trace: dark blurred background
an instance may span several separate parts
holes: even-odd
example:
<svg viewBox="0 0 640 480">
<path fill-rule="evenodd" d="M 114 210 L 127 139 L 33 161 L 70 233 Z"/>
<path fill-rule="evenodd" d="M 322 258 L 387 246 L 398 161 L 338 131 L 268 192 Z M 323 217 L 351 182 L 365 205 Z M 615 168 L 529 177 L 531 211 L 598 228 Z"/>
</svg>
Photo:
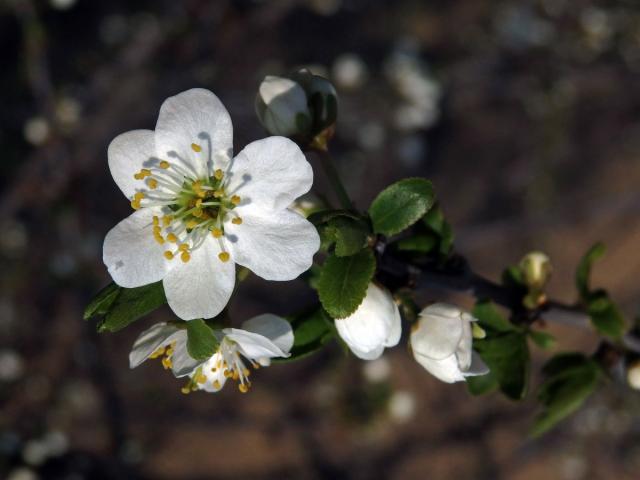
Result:
<svg viewBox="0 0 640 480">
<path fill-rule="evenodd" d="M 473 399 L 462 385 L 442 385 L 415 363 L 402 344 L 379 361 L 364 364 L 344 356 L 335 345 L 301 362 L 258 371 L 252 391 L 245 397 L 229 386 L 221 394 L 180 395 L 180 383 L 153 361 L 130 372 L 127 356 L 136 335 L 155 321 L 171 318 L 168 308 L 120 333 L 99 335 L 81 318 L 85 303 L 110 279 L 101 261 L 102 237 L 131 210 L 107 171 L 106 146 L 115 135 L 134 128 L 153 128 L 162 100 L 194 85 L 212 89 L 227 106 L 234 122 L 236 150 L 264 134 L 253 112 L 254 95 L 262 77 L 305 65 L 333 80 L 341 97 L 338 130 L 332 149 L 358 205 L 364 209 L 383 186 L 407 175 L 424 175 L 434 180 L 441 203 L 456 232 L 456 247 L 479 272 L 497 280 L 501 270 L 535 247 L 550 254 L 555 268 L 550 295 L 573 302 L 572 272 L 582 252 L 598 239 L 606 242 L 610 250 L 595 272 L 595 283 L 608 287 L 629 318 L 638 313 L 640 262 L 640 4 L 634 0 L 409 1 L 319 0 L 250 1 L 0 0 L 0 478 L 18 479 L 281 479 L 637 479 L 640 468 L 640 401 L 636 394 L 612 383 L 590 400 L 586 408 L 541 440 L 526 438 L 536 402 L 510 403 L 496 394 Z M 264 310 L 284 314 L 314 298 L 300 282 L 273 285 L 255 278 L 243 284 L 231 307 L 238 322 Z M 598 340 L 589 332 L 549 326 L 561 341 L 557 349 L 593 349 Z M 469 305 L 471 298 L 430 291 L 422 296 Z M 316 168 L 317 186 L 325 184 L 322 171 Z M 533 354 L 538 368 L 547 354 Z"/>
</svg>

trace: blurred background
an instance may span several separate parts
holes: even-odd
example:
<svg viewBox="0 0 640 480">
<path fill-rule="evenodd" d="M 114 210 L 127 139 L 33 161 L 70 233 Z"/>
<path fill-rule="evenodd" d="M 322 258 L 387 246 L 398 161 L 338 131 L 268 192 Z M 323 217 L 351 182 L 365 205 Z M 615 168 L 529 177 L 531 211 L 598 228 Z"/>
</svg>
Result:
<svg viewBox="0 0 640 480">
<path fill-rule="evenodd" d="M 608 244 L 608 255 L 595 269 L 595 284 L 607 287 L 630 319 L 639 312 L 640 236 L 640 4 L 634 0 L 414 0 L 175 1 L 0 0 L 0 32 L 0 477 L 14 480 L 51 479 L 321 479 L 637 479 L 640 468 L 640 398 L 628 389 L 611 383 L 558 429 L 537 441 L 526 438 L 536 402 L 511 403 L 496 394 L 473 399 L 462 385 L 443 385 L 428 374 L 407 353 L 404 341 L 379 361 L 366 363 L 345 356 L 336 345 L 297 363 L 258 371 L 251 393 L 243 396 L 232 387 L 219 394 L 180 395 L 180 383 L 153 361 L 130 372 L 127 355 L 136 335 L 154 322 L 172 317 L 166 308 L 122 332 L 97 336 L 93 324 L 82 321 L 82 310 L 92 295 L 110 280 L 100 258 L 105 233 L 130 212 L 129 204 L 112 181 L 107 167 L 106 146 L 119 132 L 153 127 L 163 99 L 197 85 L 213 90 L 228 108 L 234 123 L 236 149 L 265 135 L 254 114 L 254 96 L 262 77 L 305 65 L 333 80 L 340 95 L 338 130 L 332 149 L 358 206 L 365 209 L 380 188 L 404 176 L 427 176 L 434 181 L 442 206 L 456 233 L 456 247 L 480 273 L 498 280 L 501 270 L 535 247 L 549 253 L 555 268 L 550 295 L 568 302 L 574 301 L 573 271 L 581 254 L 598 239 Z M 265 310 L 284 315 L 314 299 L 301 281 L 274 285 L 255 278 L 245 282 L 230 306 L 238 322 Z M 556 349 L 592 351 L 598 340 L 588 331 L 549 326 L 561 341 Z M 468 307 L 472 299 L 428 290 L 423 298 L 455 301 Z M 534 367 L 539 367 L 549 353 L 534 352 Z M 326 180 L 311 156 L 320 189 Z"/>
</svg>

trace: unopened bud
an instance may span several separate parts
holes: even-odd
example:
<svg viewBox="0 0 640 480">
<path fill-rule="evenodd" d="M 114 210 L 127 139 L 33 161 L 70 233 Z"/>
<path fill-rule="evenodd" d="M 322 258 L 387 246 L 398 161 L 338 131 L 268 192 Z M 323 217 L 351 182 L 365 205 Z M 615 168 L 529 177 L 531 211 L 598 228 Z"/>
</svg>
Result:
<svg viewBox="0 0 640 480">
<path fill-rule="evenodd" d="M 291 137 L 308 135 L 311 128 L 311 114 L 308 107 L 307 96 L 304 89 L 296 82 L 288 78 L 272 76 L 267 76 L 260 85 L 255 105 L 257 116 L 264 127 L 271 134 Z"/>
<path fill-rule="evenodd" d="M 636 390 L 640 390 L 640 359 L 636 359 L 627 365 L 627 379 L 628 385 L 632 388 Z"/>
<path fill-rule="evenodd" d="M 552 270 L 551 262 L 548 256 L 541 252 L 534 251 L 529 253 L 523 257 L 519 265 L 526 285 L 532 290 L 542 290 L 550 277 Z"/>
<path fill-rule="evenodd" d="M 337 119 L 337 93 L 332 83 L 324 77 L 312 74 L 308 69 L 302 69 L 289 76 L 295 81 L 304 89 L 313 121 L 312 130 L 313 135 L 317 135 L 326 129 L 334 125 Z"/>
</svg>

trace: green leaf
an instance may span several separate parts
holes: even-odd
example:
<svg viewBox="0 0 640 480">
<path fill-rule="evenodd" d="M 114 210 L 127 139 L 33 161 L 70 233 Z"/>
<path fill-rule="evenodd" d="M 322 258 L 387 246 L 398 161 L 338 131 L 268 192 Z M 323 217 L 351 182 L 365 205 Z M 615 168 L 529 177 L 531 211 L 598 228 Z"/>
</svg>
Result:
<svg viewBox="0 0 640 480">
<path fill-rule="evenodd" d="M 597 243 L 591 247 L 582 258 L 577 268 L 575 278 L 576 286 L 582 299 L 586 301 L 590 295 L 589 279 L 592 266 L 595 261 L 604 255 L 606 249 L 604 243 Z"/>
<path fill-rule="evenodd" d="M 370 249 L 363 249 L 357 254 L 346 257 L 339 257 L 335 255 L 329 255 L 323 265 L 318 284 L 318 292 L 321 303 L 327 312 L 334 318 L 343 318 L 349 316 L 358 308 L 365 296 L 368 286 L 372 279 L 376 268 L 376 263 L 373 253 Z"/>
<path fill-rule="evenodd" d="M 588 312 L 593 325 L 600 334 L 614 338 L 618 338 L 623 335 L 625 328 L 625 323 L 623 315 L 616 305 L 612 302 L 605 292 L 598 292 L 600 293 L 589 301 L 588 308 Z"/>
<path fill-rule="evenodd" d="M 552 348 L 557 344 L 556 340 L 554 336 L 546 332 L 533 330 L 530 330 L 528 333 L 532 341 L 538 346 L 543 349 L 548 349 Z"/>
<path fill-rule="evenodd" d="M 476 376 L 472 376 L 466 377 L 467 388 L 470 393 L 475 396 L 483 395 L 491 392 L 498 388 L 499 385 L 495 375 L 491 371 L 488 374 Z"/>
<path fill-rule="evenodd" d="M 530 362 L 528 347 L 525 334 L 518 332 L 510 333 L 502 333 L 480 340 L 474 341 L 474 347 L 490 369 L 500 387 L 501 391 L 510 398 L 515 400 L 522 399 L 527 393 Z"/>
<path fill-rule="evenodd" d="M 389 236 L 399 233 L 419 220 L 433 205 L 435 196 L 431 182 L 421 178 L 408 178 L 397 182 L 388 187 L 380 193 L 372 203 L 369 210 L 375 232 Z"/>
<path fill-rule="evenodd" d="M 366 245 L 367 237 L 369 230 L 367 226 L 361 221 L 342 216 L 333 219 L 329 222 L 329 226 L 332 227 L 335 233 L 335 243 L 336 241 L 335 254 L 338 256 L 349 256 L 359 252 Z"/>
<path fill-rule="evenodd" d="M 587 358 L 581 354 L 565 354 L 552 358 L 543 369 L 550 377 L 539 387 L 538 398 L 542 404 L 543 409 L 535 419 L 531 432 L 532 436 L 539 436 L 552 428 L 559 422 L 577 410 L 595 390 L 599 383 L 601 376 L 600 368 L 594 360 Z"/>
<path fill-rule="evenodd" d="M 96 295 L 85 309 L 83 316 L 84 321 L 96 316 L 106 314 L 113 303 L 114 303 L 122 288 L 112 282 L 104 288 Z"/>
<path fill-rule="evenodd" d="M 214 332 L 203 319 L 189 320 L 186 323 L 188 337 L 187 342 L 187 349 L 190 356 L 196 360 L 201 361 L 206 360 L 214 354 L 218 347 L 219 343 L 214 334 Z"/>
<path fill-rule="evenodd" d="M 294 336 L 294 343 L 290 353 L 290 357 L 283 359 L 274 359 L 274 362 L 280 363 L 284 363 L 301 359 L 306 357 L 314 353 L 320 349 L 334 337 L 335 330 L 333 326 L 333 322 L 322 308 L 319 306 L 313 310 L 297 316 L 291 320 Z"/>
<path fill-rule="evenodd" d="M 477 302 L 471 314 L 478 320 L 481 327 L 486 330 L 497 332 L 510 332 L 519 331 L 519 328 L 515 326 L 510 322 L 499 312 L 494 303 L 488 300 L 482 300 Z"/>
<path fill-rule="evenodd" d="M 350 211 L 346 210 L 323 210 L 312 213 L 306 219 L 316 226 L 318 226 L 329 222 L 330 220 L 341 217 L 349 218 L 355 220 L 359 220 L 360 216 Z"/>
<path fill-rule="evenodd" d="M 438 244 L 439 240 L 437 236 L 431 233 L 425 233 L 423 234 L 417 234 L 410 237 L 399 240 L 395 245 L 396 245 L 399 251 L 410 251 L 422 253 L 427 253 L 433 250 Z"/>
<path fill-rule="evenodd" d="M 120 292 L 116 295 L 112 293 L 110 294 L 116 296 L 108 302 L 106 301 L 98 302 L 100 306 L 92 315 L 96 314 L 104 316 L 99 322 L 97 328 L 99 332 L 115 332 L 125 327 L 155 310 L 167 302 L 161 282 L 157 282 L 144 286 L 130 289 L 118 287 Z M 89 313 L 85 310 L 85 316 Z"/>
</svg>

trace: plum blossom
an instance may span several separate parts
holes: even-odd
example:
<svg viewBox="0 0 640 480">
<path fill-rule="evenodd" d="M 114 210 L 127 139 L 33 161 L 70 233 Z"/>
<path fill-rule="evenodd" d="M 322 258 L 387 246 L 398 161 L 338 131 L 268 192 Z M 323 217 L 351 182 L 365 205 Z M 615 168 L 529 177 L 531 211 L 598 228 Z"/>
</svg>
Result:
<svg viewBox="0 0 640 480">
<path fill-rule="evenodd" d="M 489 370 L 477 353 L 472 350 L 472 331 L 471 322 L 478 321 L 474 317 L 452 305 L 441 303 L 435 303 L 422 310 L 410 336 L 410 346 L 416 361 L 437 378 L 446 383 L 453 383 L 459 381 L 464 381 L 467 376 L 474 376 L 487 374 Z"/>
<path fill-rule="evenodd" d="M 118 135 L 108 147 L 109 168 L 116 183 L 130 201 L 135 212 L 108 232 L 104 242 L 103 259 L 115 283 L 125 288 L 133 288 L 162 280 L 169 306 L 183 320 L 215 317 L 227 304 L 235 285 L 235 263 L 244 266 L 266 280 L 286 281 L 294 279 L 309 268 L 320 243 L 318 234 L 312 224 L 288 207 L 298 197 L 310 190 L 313 180 L 312 168 L 297 145 L 285 137 L 271 137 L 250 143 L 236 157 L 232 158 L 232 124 L 227 110 L 212 92 L 202 89 L 192 89 L 169 98 L 162 104 L 155 130 L 135 130 Z"/>
<path fill-rule="evenodd" d="M 401 320 L 399 311 L 389 291 L 370 282 L 364 300 L 353 314 L 345 318 L 335 320 L 337 332 L 357 357 L 366 360 L 373 360 L 380 357 L 386 347 L 392 347 L 398 344 L 401 334 Z"/>
<path fill-rule="evenodd" d="M 130 368 L 135 368 L 146 360 L 160 358 L 164 369 L 170 369 L 177 378 L 188 377 L 188 382 L 182 389 L 183 394 L 198 390 L 216 392 L 222 389 L 228 378 L 238 382 L 238 389 L 245 394 L 251 386 L 249 378 L 251 372 L 248 366 L 256 368 L 269 366 L 272 358 L 288 358 L 295 338 L 289 322 L 273 314 L 263 314 L 244 322 L 241 329 L 229 328 L 213 331 L 220 345 L 210 358 L 203 361 L 194 360 L 189 354 L 187 348 L 187 330 L 174 323 L 159 323 L 142 333 L 135 342 L 130 355 Z"/>
</svg>

